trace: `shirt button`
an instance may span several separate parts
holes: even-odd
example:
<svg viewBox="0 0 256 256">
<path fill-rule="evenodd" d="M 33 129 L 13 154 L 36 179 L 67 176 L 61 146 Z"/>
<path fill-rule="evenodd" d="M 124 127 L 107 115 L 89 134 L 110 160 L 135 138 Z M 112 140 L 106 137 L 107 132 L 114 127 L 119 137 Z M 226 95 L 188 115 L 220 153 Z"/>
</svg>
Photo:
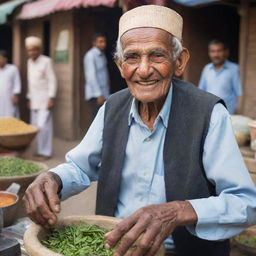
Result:
<svg viewBox="0 0 256 256">
<path fill-rule="evenodd" d="M 144 140 L 147 142 L 151 141 L 151 138 L 149 137 Z"/>
<path fill-rule="evenodd" d="M 148 175 L 148 173 L 149 172 L 145 171 L 143 173 L 144 176 Z"/>
</svg>

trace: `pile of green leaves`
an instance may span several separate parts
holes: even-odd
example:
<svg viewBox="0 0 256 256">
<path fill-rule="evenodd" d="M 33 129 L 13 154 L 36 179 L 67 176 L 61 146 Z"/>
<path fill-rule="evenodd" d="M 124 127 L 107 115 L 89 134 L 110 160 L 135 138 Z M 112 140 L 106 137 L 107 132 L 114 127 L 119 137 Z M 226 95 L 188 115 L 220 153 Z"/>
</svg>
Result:
<svg viewBox="0 0 256 256">
<path fill-rule="evenodd" d="M 249 246 L 254 247 L 256 248 L 256 237 L 254 236 L 255 237 L 250 237 L 240 236 L 239 238 L 239 242 L 245 245 Z"/>
<path fill-rule="evenodd" d="M 113 254 L 113 250 L 109 250 L 105 249 L 104 244 L 104 240 L 103 235 L 110 230 L 94 225 L 90 225 L 82 224 L 78 226 L 69 226 L 62 228 L 56 228 L 51 231 L 46 239 L 46 240 L 41 241 L 42 244 L 55 252 L 62 254 L 66 256 L 109 256 Z"/>
<path fill-rule="evenodd" d="M 38 164 L 24 160 L 19 158 L 11 157 L 2 157 L 4 158 L 0 158 L 0 177 L 9 176 L 13 176 L 26 175 L 33 174 L 38 172 L 42 169 Z"/>
</svg>

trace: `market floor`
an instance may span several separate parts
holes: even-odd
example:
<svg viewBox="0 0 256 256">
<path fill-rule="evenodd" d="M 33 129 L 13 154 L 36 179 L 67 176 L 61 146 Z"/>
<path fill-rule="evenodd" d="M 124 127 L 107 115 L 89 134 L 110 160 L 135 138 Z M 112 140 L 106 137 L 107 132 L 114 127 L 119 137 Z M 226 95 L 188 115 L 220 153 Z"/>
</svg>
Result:
<svg viewBox="0 0 256 256">
<path fill-rule="evenodd" d="M 61 206 L 62 210 L 61 209 L 60 217 L 74 215 L 83 215 L 94 214 L 95 205 L 96 199 L 96 193 L 97 183 L 93 182 L 91 187 L 90 187 L 85 191 L 66 200 L 62 202 Z M 53 157 L 43 163 L 47 164 L 51 168 L 56 166 L 61 163 L 65 160 L 65 154 L 71 149 L 77 145 L 81 141 L 70 141 L 58 138 L 54 138 L 53 147 Z M 35 147 L 35 141 L 26 151 L 22 153 L 22 157 L 28 159 L 32 159 Z M 240 253 L 236 247 L 232 246 L 232 252 L 230 256 L 247 256 L 247 255 Z"/>
</svg>

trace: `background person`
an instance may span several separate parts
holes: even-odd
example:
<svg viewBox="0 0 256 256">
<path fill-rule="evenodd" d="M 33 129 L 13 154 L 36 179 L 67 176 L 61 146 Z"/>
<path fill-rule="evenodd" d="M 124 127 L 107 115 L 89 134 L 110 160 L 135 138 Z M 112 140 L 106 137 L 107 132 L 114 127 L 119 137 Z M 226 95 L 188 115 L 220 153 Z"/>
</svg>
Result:
<svg viewBox="0 0 256 256">
<path fill-rule="evenodd" d="M 19 72 L 16 66 L 11 64 L 6 63 L 8 62 L 7 52 L 3 50 L 0 50 L 0 117 L 19 117 L 19 110 L 18 106 L 19 100 L 19 95 L 21 92 L 21 81 Z"/>
<path fill-rule="evenodd" d="M 206 91 L 211 93 L 221 98 L 225 101 L 228 110 L 230 114 L 234 114 L 236 112 L 238 104 L 238 97 L 242 95 L 242 89 L 240 79 L 240 74 L 239 67 L 237 64 L 227 60 L 229 55 L 229 51 L 226 46 L 224 42 L 218 39 L 215 39 L 210 42 L 208 46 L 208 51 L 209 57 L 212 62 L 206 65 L 203 70 L 200 80 L 199 84 L 199 88 Z"/>
<path fill-rule="evenodd" d="M 107 44 L 106 37 L 100 33 L 96 33 L 93 37 L 92 43 L 93 47 L 85 54 L 84 59 L 85 88 L 85 98 L 89 101 L 91 108 L 93 120 L 96 115 L 99 109 L 103 104 L 109 95 L 109 75 L 107 65 L 107 60 L 104 52 L 106 48 L 106 42 Z"/>
<path fill-rule="evenodd" d="M 27 99 L 28 97 L 28 106 L 31 112 L 31 123 L 39 128 L 39 132 L 37 136 L 37 146 L 36 159 L 41 161 L 46 160 L 52 156 L 52 143 L 53 131 L 52 110 L 54 106 L 54 100 L 56 96 L 57 86 L 57 82 L 51 59 L 48 57 L 41 54 L 42 47 L 42 43 L 40 38 L 31 36 L 25 39 L 25 44 L 27 52 L 29 58 L 27 64 L 28 90 Z"/>
</svg>

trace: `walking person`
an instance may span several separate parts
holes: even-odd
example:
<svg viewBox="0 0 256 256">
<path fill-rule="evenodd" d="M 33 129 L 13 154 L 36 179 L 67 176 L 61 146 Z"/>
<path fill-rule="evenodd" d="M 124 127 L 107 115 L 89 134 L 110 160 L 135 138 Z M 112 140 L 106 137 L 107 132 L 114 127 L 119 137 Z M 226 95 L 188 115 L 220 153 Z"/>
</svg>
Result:
<svg viewBox="0 0 256 256">
<path fill-rule="evenodd" d="M 209 43 L 208 48 L 208 53 L 210 58 L 212 62 L 206 65 L 203 70 L 200 80 L 199 84 L 199 88 L 203 90 L 211 93 L 221 98 L 225 101 L 227 108 L 230 114 L 234 114 L 237 110 L 238 103 L 238 99 L 242 94 L 242 89 L 240 79 L 240 75 L 239 66 L 235 63 L 228 60 L 229 51 L 224 42 L 218 39 L 214 39 Z"/>
<path fill-rule="evenodd" d="M 105 35 L 100 33 L 96 33 L 93 37 L 92 44 L 92 48 L 85 54 L 84 59 L 85 88 L 85 99 L 90 103 L 92 114 L 93 120 L 99 109 L 103 104 L 109 95 L 109 75 L 107 65 L 107 60 L 104 51 L 106 48 L 106 43 L 107 43 Z"/>
<path fill-rule="evenodd" d="M 41 54 L 42 44 L 41 39 L 37 37 L 29 37 L 25 39 L 25 44 L 28 56 L 29 57 L 27 65 L 28 87 L 28 92 L 27 96 L 28 100 L 28 106 L 31 112 L 31 123 L 39 128 L 39 132 L 37 136 L 37 148 L 36 159 L 41 161 L 46 160 L 52 156 L 52 144 L 53 130 L 52 111 L 54 104 L 54 100 L 56 96 L 57 86 L 57 82 L 53 67 L 52 62 L 50 58 Z"/>
<path fill-rule="evenodd" d="M 3 50 L 0 50 L 0 117 L 19 117 L 19 111 L 18 107 L 19 99 L 19 95 L 21 92 L 21 81 L 19 72 L 16 66 L 11 64 L 8 64 L 8 59 L 7 52 Z"/>
</svg>

